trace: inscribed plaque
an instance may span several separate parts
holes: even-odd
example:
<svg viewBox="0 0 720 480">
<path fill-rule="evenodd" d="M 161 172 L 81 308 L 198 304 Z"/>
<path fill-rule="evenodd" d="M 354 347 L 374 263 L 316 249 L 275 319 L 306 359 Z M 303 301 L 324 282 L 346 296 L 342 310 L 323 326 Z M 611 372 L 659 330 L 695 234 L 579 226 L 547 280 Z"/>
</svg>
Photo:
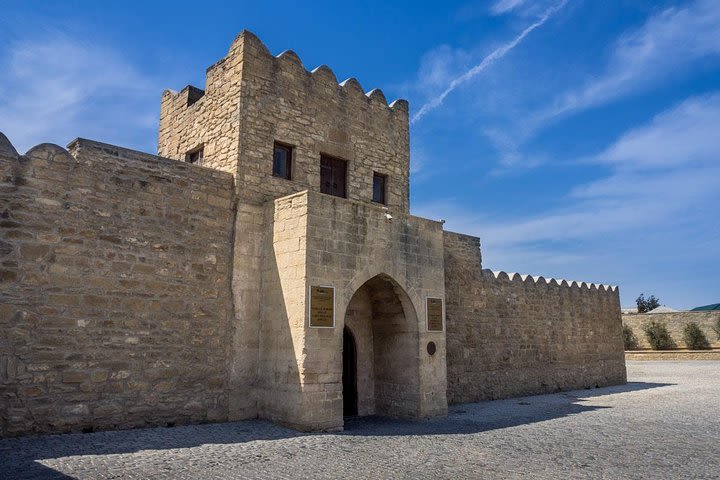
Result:
<svg viewBox="0 0 720 480">
<path fill-rule="evenodd" d="M 427 325 L 428 331 L 443 331 L 443 300 L 440 298 L 431 298 L 427 297 Z"/>
<path fill-rule="evenodd" d="M 325 286 L 311 286 L 310 293 L 310 305 L 309 309 L 310 315 L 310 327 L 335 327 L 334 316 L 334 288 Z"/>
</svg>

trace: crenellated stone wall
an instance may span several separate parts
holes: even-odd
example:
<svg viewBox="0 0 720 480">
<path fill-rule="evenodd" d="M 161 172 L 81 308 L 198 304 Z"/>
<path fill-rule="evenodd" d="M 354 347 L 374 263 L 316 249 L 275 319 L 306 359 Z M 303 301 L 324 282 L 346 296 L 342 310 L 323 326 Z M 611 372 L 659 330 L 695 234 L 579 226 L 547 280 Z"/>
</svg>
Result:
<svg viewBox="0 0 720 480">
<path fill-rule="evenodd" d="M 81 138 L 66 149 L 44 143 L 21 156 L 0 133 L 0 435 L 124 428 L 262 417 L 304 430 L 341 429 L 346 408 L 343 390 L 344 361 L 356 368 L 353 388 L 359 413 L 416 418 L 447 414 L 447 404 L 625 382 L 618 289 L 482 271 L 478 238 L 443 231 L 442 223 L 409 215 L 409 148 L 408 103 L 400 99 L 389 104 L 379 89 L 365 93 L 355 78 L 339 83 L 326 65 L 308 72 L 291 50 L 274 56 L 251 32 L 241 32 L 226 56 L 207 70 L 205 90 L 189 86 L 178 93 L 167 91 L 162 96 L 158 157 Z M 319 193 L 321 155 L 347 160 L 347 199 Z M 310 325 L 309 296 L 312 287 L 333 288 L 332 325 Z M 273 143 L 293 146 L 291 180 L 273 177 Z M 373 171 L 387 176 L 387 206 L 372 202 Z M 201 166 L 185 163 L 187 152 L 203 148 Z M 343 344 L 350 338 L 358 351 L 356 358 L 343 357 Z M 429 326 L 429 305 L 445 304 L 445 312 L 435 309 Z"/>
<path fill-rule="evenodd" d="M 482 270 L 478 239 L 445 231 L 445 287 L 447 306 L 447 354 L 448 402 L 458 403 L 625 383 L 626 378 L 621 331 L 619 296 L 617 287 L 564 281 Z"/>
<path fill-rule="evenodd" d="M 69 145 L 70 152 L 55 145 L 40 144 L 21 157 L 0 134 L 0 366 L 0 436 L 34 433 L 108 429 L 227 420 L 228 414 L 230 344 L 225 340 L 233 335 L 230 285 L 233 214 L 233 180 L 231 175 L 80 138 Z"/>
</svg>

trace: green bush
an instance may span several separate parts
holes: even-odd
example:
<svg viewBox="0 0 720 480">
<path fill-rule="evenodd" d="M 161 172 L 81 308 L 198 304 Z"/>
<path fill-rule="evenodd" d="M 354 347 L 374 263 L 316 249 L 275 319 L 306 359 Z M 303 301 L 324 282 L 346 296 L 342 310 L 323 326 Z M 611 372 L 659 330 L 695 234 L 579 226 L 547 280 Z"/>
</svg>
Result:
<svg viewBox="0 0 720 480">
<path fill-rule="evenodd" d="M 664 350 L 671 349 L 676 345 L 670 336 L 670 335 L 664 322 L 652 321 L 643 325 L 644 332 L 650 345 L 653 350 Z"/>
<path fill-rule="evenodd" d="M 708 340 L 706 336 L 696 322 L 688 322 L 683 329 L 683 339 L 688 349 L 695 350 L 711 348 L 710 347 Z"/>
<path fill-rule="evenodd" d="M 638 343 L 637 338 L 634 333 L 631 327 L 627 325 L 623 325 L 622 331 L 624 346 L 624 350 L 634 350 L 638 348 Z"/>
</svg>

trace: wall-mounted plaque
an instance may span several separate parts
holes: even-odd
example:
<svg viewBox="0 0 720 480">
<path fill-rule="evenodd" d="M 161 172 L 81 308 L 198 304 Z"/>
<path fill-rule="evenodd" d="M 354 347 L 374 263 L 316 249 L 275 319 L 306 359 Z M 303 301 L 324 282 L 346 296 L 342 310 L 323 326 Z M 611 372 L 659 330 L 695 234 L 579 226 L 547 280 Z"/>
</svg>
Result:
<svg viewBox="0 0 720 480">
<path fill-rule="evenodd" d="M 443 331 L 443 300 L 440 298 L 433 298 L 427 297 L 427 327 L 428 331 Z"/>
<path fill-rule="evenodd" d="M 310 327 L 320 327 L 331 328 L 335 326 L 335 317 L 334 306 L 335 294 L 334 287 L 328 286 L 310 286 L 309 311 L 309 323 Z"/>
</svg>

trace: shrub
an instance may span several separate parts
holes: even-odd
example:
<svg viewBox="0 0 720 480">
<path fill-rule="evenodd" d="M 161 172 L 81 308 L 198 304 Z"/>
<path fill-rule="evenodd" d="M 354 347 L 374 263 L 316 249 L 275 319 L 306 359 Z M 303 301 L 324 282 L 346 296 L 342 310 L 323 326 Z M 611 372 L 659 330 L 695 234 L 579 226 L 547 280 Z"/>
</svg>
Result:
<svg viewBox="0 0 720 480">
<path fill-rule="evenodd" d="M 633 350 L 638 348 L 638 343 L 637 338 L 634 333 L 631 327 L 627 325 L 623 325 L 622 333 L 623 337 L 624 347 L 625 350 Z"/>
<path fill-rule="evenodd" d="M 688 349 L 695 350 L 711 348 L 710 347 L 708 340 L 706 336 L 696 322 L 688 322 L 683 329 L 683 339 Z"/>
<path fill-rule="evenodd" d="M 650 345 L 653 350 L 665 350 L 673 348 L 675 345 L 670 335 L 664 322 L 652 321 L 643 325 L 644 332 Z"/>
</svg>

